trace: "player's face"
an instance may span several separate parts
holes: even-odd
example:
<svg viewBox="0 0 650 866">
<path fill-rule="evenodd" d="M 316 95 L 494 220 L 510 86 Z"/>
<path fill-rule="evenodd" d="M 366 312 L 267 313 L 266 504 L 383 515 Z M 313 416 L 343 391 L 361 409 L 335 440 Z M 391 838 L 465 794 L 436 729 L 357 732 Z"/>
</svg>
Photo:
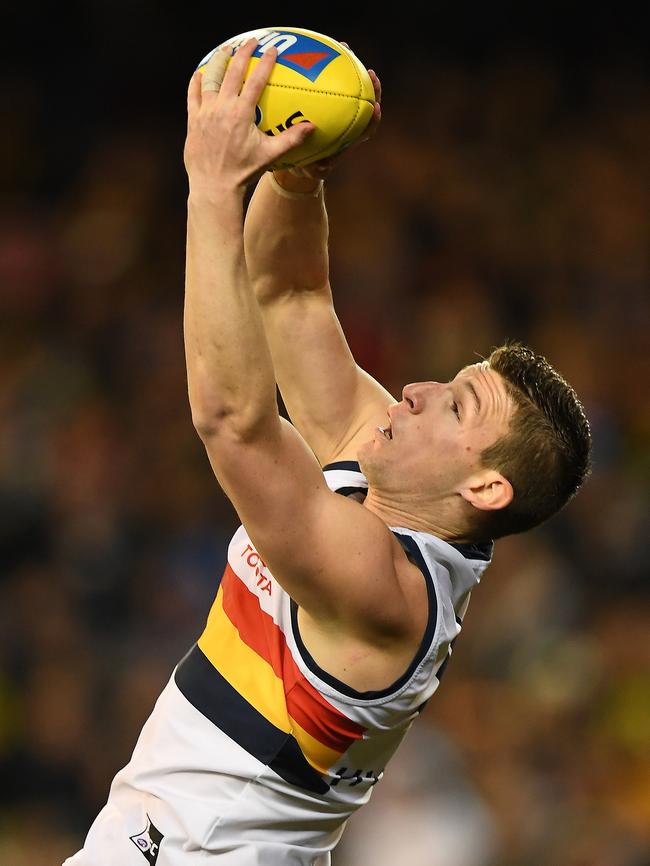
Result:
<svg viewBox="0 0 650 866">
<path fill-rule="evenodd" d="M 480 456 L 482 451 L 493 444 L 507 432 L 513 408 L 502 378 L 484 362 L 464 368 L 449 383 L 427 382 L 412 383 L 404 387 L 402 401 L 388 408 L 385 429 L 390 431 L 390 435 L 377 428 L 372 440 L 360 448 L 359 459 L 371 485 L 387 493 L 424 495 L 430 501 L 431 495 L 443 498 L 457 492 L 469 478 L 482 471 Z"/>
</svg>

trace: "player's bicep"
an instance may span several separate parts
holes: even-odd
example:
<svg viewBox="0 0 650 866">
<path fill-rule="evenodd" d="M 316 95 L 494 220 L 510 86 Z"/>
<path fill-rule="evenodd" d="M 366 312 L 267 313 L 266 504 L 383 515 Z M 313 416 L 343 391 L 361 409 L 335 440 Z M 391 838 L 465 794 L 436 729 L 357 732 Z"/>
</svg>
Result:
<svg viewBox="0 0 650 866">
<path fill-rule="evenodd" d="M 307 441 L 322 465 L 340 456 L 363 427 L 373 423 L 375 418 L 384 418 L 387 407 L 395 402 L 393 396 L 355 362 L 333 306 L 329 286 L 316 292 L 302 293 L 280 298 L 261 306 L 265 329 L 272 355 L 277 382 L 289 416 L 296 428 Z"/>
<path fill-rule="evenodd" d="M 233 504 L 255 547 L 275 577 L 298 604 L 314 616 L 340 622 L 363 618 L 371 627 L 388 616 L 398 617 L 404 604 L 395 572 L 391 534 L 384 523 L 360 504 L 330 491 L 314 456 L 298 432 L 285 419 L 278 419 L 278 425 L 259 440 L 243 443 L 224 431 L 204 440 L 210 461 L 218 481 Z"/>
</svg>

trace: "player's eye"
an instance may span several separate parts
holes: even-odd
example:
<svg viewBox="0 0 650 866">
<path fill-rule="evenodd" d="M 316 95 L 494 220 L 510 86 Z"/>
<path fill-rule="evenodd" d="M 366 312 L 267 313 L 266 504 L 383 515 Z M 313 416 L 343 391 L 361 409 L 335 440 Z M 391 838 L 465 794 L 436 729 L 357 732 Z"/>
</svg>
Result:
<svg viewBox="0 0 650 866">
<path fill-rule="evenodd" d="M 451 408 L 458 420 L 460 420 L 460 416 L 459 409 L 458 405 L 456 401 L 452 401 Z"/>
</svg>

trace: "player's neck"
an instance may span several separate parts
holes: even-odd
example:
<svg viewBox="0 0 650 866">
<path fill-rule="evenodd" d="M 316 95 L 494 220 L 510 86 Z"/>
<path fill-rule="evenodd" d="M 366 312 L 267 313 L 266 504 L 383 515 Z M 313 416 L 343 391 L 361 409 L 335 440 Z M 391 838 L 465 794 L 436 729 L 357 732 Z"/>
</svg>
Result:
<svg viewBox="0 0 650 866">
<path fill-rule="evenodd" d="M 443 503 L 439 503 L 436 513 L 425 513 L 422 509 L 405 507 L 400 504 L 389 501 L 370 488 L 363 504 L 389 526 L 408 528 L 416 531 L 428 533 L 449 542 L 460 543 L 469 543 L 470 539 L 466 538 L 464 533 L 460 526 L 456 526 L 448 508 Z"/>
</svg>

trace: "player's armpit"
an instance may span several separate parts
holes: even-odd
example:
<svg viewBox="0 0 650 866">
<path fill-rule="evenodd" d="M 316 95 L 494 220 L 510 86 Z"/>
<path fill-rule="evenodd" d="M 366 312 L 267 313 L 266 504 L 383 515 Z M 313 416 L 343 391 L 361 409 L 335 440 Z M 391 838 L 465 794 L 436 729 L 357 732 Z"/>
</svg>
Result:
<svg viewBox="0 0 650 866">
<path fill-rule="evenodd" d="M 225 425 L 203 440 L 216 477 L 237 511 L 256 549 L 274 576 L 298 604 L 319 621 L 367 631 L 361 638 L 369 640 L 402 639 L 412 627 L 412 600 L 400 581 L 399 561 L 403 554 L 396 540 L 384 522 L 362 505 L 330 491 L 318 464 L 306 443 L 290 423 L 278 417 L 269 423 L 269 427 L 244 441 Z"/>
</svg>

